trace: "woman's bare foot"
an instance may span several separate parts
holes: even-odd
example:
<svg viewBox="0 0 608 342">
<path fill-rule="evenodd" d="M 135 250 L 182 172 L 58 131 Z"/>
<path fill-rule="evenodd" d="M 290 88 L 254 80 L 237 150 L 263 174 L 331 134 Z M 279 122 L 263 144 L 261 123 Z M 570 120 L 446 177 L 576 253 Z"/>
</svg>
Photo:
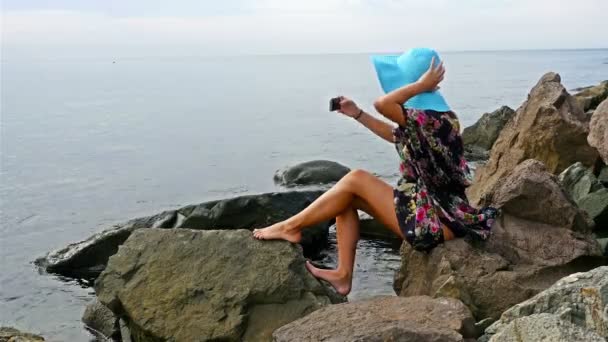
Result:
<svg viewBox="0 0 608 342">
<path fill-rule="evenodd" d="M 352 280 L 352 275 L 345 275 L 340 272 L 336 270 L 329 270 L 318 268 L 314 266 L 307 260 L 305 265 L 308 270 L 311 274 L 317 278 L 322 279 L 330 283 L 339 294 L 345 296 L 349 294 L 351 290 Z"/>
<path fill-rule="evenodd" d="M 284 222 L 280 222 L 269 227 L 260 229 L 254 229 L 253 234 L 254 238 L 262 240 L 277 240 L 275 239 L 285 240 L 294 243 L 299 243 L 301 239 L 301 231 L 296 229 L 291 228 Z"/>
</svg>

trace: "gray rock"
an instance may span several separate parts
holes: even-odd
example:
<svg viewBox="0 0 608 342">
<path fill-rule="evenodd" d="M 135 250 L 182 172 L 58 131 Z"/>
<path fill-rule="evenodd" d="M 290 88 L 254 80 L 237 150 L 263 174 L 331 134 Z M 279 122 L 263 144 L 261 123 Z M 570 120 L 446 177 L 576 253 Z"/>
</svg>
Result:
<svg viewBox="0 0 608 342">
<path fill-rule="evenodd" d="M 489 342 L 519 342 L 524 341 L 565 342 L 574 341 L 597 342 L 605 342 L 606 340 L 594 332 L 582 328 L 567 321 L 561 320 L 557 316 L 550 314 L 543 313 L 515 319 L 511 322 L 500 331 L 489 339 Z"/>
<path fill-rule="evenodd" d="M 109 257 L 114 254 L 134 230 L 141 228 L 185 228 L 206 230 L 207 229 L 252 229 L 269 225 L 288 218 L 306 207 L 322 194 L 322 191 L 293 191 L 281 193 L 270 193 L 258 195 L 245 196 L 187 206 L 176 210 L 170 210 L 151 216 L 134 219 L 98 233 L 83 241 L 71 244 L 66 247 L 49 253 L 46 257 L 38 259 L 36 263 L 50 272 L 72 277 L 95 279 L 104 268 Z M 304 230 L 301 243 L 307 256 L 312 256 L 326 246 L 328 230 L 334 221 L 328 221 Z"/>
<path fill-rule="evenodd" d="M 23 332 L 17 329 L 10 327 L 0 327 L 0 342 L 36 342 L 45 341 L 45 339 L 41 336 L 29 333 Z"/>
<path fill-rule="evenodd" d="M 434 299 L 424 296 L 405 298 L 384 296 L 356 302 L 334 305 L 323 308 L 278 329 L 273 334 L 274 342 L 301 341 L 357 341 L 362 342 L 385 341 L 463 341 L 463 337 L 476 337 L 475 332 L 474 320 L 466 306 L 459 301 L 449 298 Z"/>
<path fill-rule="evenodd" d="M 466 160 L 470 162 L 475 161 L 486 161 L 489 157 L 489 151 L 484 149 L 481 147 L 474 145 L 465 145 L 464 148 L 464 155 Z"/>
<path fill-rule="evenodd" d="M 536 314 L 551 314 L 563 320 L 587 330 L 592 331 L 603 337 L 608 337 L 608 266 L 602 266 L 588 272 L 572 274 L 560 280 L 549 288 L 539 293 L 535 296 L 515 306 L 504 312 L 499 320 L 486 329 L 486 334 L 491 335 L 498 334 L 518 319 Z"/>
<path fill-rule="evenodd" d="M 302 185 L 330 184 L 338 181 L 350 171 L 349 168 L 333 161 L 319 160 L 302 163 L 279 170 L 275 173 L 274 178 L 275 182 L 278 184 L 290 187 Z"/>
<path fill-rule="evenodd" d="M 608 228 L 608 188 L 603 188 L 585 196 L 579 200 L 579 204 L 580 208 L 584 210 L 595 222 L 595 230 L 598 231 L 602 230 L 607 232 Z"/>
<path fill-rule="evenodd" d="M 137 229 L 110 259 L 107 266 L 94 284 L 99 301 L 127 322 L 133 342 L 152 341 L 269 341 L 272 331 L 279 327 L 331 303 L 340 302 L 344 299 L 322 284 L 306 270 L 300 247 L 285 241 L 257 241 L 248 230 L 218 230 L 158 229 Z"/>
<path fill-rule="evenodd" d="M 479 120 L 473 125 L 464 129 L 462 135 L 463 142 L 465 146 L 476 146 L 484 150 L 490 150 L 498 137 L 500 132 L 509 120 L 514 117 L 515 111 L 507 106 L 503 106 L 491 113 L 484 113 Z"/>
<path fill-rule="evenodd" d="M 608 238 L 601 238 L 597 240 L 600 246 L 600 248 L 603 252 L 604 256 L 608 257 Z"/>
<path fill-rule="evenodd" d="M 599 172 L 598 179 L 605 187 L 608 187 L 608 166 L 604 166 Z"/>
<path fill-rule="evenodd" d="M 482 243 L 460 239 L 449 241 L 427 253 L 416 252 L 408 243 L 401 244 L 402 265 L 395 278 L 394 289 L 401 296 L 428 295 L 435 297 L 450 297 L 459 299 L 469 307 L 476 319 L 498 319 L 503 311 L 533 296 L 563 277 L 574 272 L 585 271 L 604 264 L 605 260 L 587 222 L 586 216 L 562 191 L 555 176 L 549 174 L 540 162 L 531 160 L 523 163 L 488 192 L 488 203 L 502 209 L 503 213 L 496 221 L 492 228 L 492 236 Z"/>
<path fill-rule="evenodd" d="M 602 82 L 598 85 L 574 89 L 574 91 L 579 91 L 573 95 L 579 103 L 585 112 L 595 109 L 602 101 L 608 97 L 608 80 Z"/>
<path fill-rule="evenodd" d="M 597 179 L 591 170 L 583 165 L 579 161 L 566 169 L 559 176 L 559 180 L 561 185 L 564 189 L 576 203 L 579 203 L 580 199 L 595 191 L 600 190 L 603 186 Z"/>
<path fill-rule="evenodd" d="M 587 140 L 590 146 L 596 148 L 605 164 L 608 164 L 608 98 L 600 104 L 592 115 L 589 125 L 590 128 Z"/>
<path fill-rule="evenodd" d="M 87 305 L 83 315 L 82 320 L 86 325 L 90 329 L 96 334 L 100 333 L 106 338 L 116 338 L 120 333 L 118 323 L 118 319 L 110 309 L 109 309 L 96 300 Z"/>
</svg>

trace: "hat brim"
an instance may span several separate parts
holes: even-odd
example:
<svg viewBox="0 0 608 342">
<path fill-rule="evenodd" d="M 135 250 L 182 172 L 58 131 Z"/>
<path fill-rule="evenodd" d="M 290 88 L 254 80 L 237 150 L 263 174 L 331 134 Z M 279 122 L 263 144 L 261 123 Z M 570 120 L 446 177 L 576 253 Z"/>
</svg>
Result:
<svg viewBox="0 0 608 342">
<path fill-rule="evenodd" d="M 382 89 L 385 93 L 389 93 L 406 85 L 414 82 L 418 80 L 408 79 L 398 62 L 399 55 L 374 55 L 371 58 L 373 64 Z M 404 105 L 409 108 L 425 110 L 446 111 L 451 110 L 444 98 L 439 91 L 432 91 L 419 94 L 409 99 Z"/>
</svg>

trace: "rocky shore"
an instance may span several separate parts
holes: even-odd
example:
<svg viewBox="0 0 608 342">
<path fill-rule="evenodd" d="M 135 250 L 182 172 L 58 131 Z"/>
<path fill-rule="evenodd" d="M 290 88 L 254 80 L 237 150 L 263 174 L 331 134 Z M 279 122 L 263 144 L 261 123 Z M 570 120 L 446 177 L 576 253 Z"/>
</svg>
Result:
<svg viewBox="0 0 608 342">
<path fill-rule="evenodd" d="M 307 230 L 300 246 L 282 241 L 261 242 L 253 239 L 250 230 L 280 221 L 300 211 L 324 192 L 320 190 L 298 190 L 240 197 L 192 205 L 119 224 L 82 241 L 53 252 L 35 262 L 46 271 L 70 277 L 84 277 L 94 282 L 97 301 L 88 306 L 82 319 L 92 331 L 116 341 L 491 341 L 605 341 L 608 337 L 608 117 L 608 81 L 570 96 L 557 73 L 546 73 L 531 90 L 527 100 L 515 111 L 506 106 L 486 115 L 462 133 L 469 154 L 482 161 L 468 194 L 473 204 L 498 206 L 503 213 L 493 226 L 493 235 L 484 243 L 462 239 L 451 240 L 427 253 L 415 251 L 406 243 L 401 244 L 401 263 L 393 282 L 396 296 L 381 296 L 351 303 L 305 271 L 304 260 L 326 248 L 330 220 Z M 274 181 L 287 187 L 331 184 L 350 171 L 347 167 L 329 161 L 313 161 L 278 171 Z M 362 235 L 387 239 L 380 224 L 363 216 Z"/>
</svg>

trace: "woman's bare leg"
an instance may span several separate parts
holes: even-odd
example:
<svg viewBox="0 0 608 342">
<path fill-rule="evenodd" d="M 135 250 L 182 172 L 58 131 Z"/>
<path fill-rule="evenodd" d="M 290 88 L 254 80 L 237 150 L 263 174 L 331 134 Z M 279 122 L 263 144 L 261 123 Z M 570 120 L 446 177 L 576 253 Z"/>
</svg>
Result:
<svg viewBox="0 0 608 342">
<path fill-rule="evenodd" d="M 266 228 L 254 230 L 254 237 L 260 239 L 282 239 L 296 243 L 301 240 L 301 230 L 305 228 L 336 217 L 351 207 L 364 210 L 384 224 L 399 236 L 403 238 L 399 228 L 393 202 L 393 190 L 391 186 L 368 172 L 361 170 L 355 170 L 350 172 L 333 187 L 321 196 L 305 209 L 291 218 Z"/>
<path fill-rule="evenodd" d="M 336 290 L 340 295 L 346 295 L 350 292 L 351 288 L 356 249 L 357 243 L 359 239 L 359 220 L 357 210 L 352 207 L 347 209 L 336 217 L 336 224 L 338 251 L 338 267 L 334 270 L 328 270 L 315 267 L 307 260 L 306 267 L 315 277 L 328 281 Z"/>
</svg>

